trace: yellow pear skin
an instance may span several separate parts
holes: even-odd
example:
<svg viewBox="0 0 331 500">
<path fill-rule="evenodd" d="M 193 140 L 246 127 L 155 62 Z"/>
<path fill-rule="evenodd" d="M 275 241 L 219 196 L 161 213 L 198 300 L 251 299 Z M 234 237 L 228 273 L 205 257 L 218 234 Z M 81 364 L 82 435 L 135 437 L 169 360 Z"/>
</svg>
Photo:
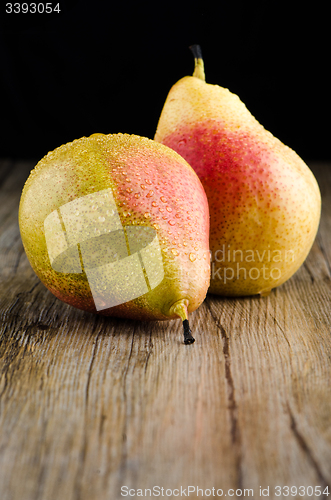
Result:
<svg viewBox="0 0 331 500">
<path fill-rule="evenodd" d="M 195 70 L 193 75 L 182 78 L 171 88 L 162 111 L 155 136 L 155 140 L 172 148 L 188 161 L 198 175 L 206 191 L 210 212 L 211 279 L 209 292 L 222 295 L 235 296 L 258 294 L 266 295 L 274 288 L 282 284 L 294 274 L 307 257 L 315 238 L 320 220 L 321 202 L 319 187 L 313 174 L 301 158 L 263 127 L 252 115 L 237 95 L 222 87 L 205 83 L 203 62 L 199 46 L 192 46 L 195 57 Z"/>
<path fill-rule="evenodd" d="M 184 327 L 184 341 L 191 344 L 194 340 L 188 326 L 188 314 L 200 306 L 206 296 L 210 277 L 209 240 L 209 215 L 207 198 L 198 176 L 183 158 L 171 149 L 147 138 L 124 134 L 105 135 L 94 134 L 64 145 L 47 154 L 32 171 L 23 189 L 19 211 L 19 225 L 24 248 L 33 269 L 48 289 L 61 300 L 77 308 L 100 314 L 142 320 L 167 320 L 181 317 Z"/>
</svg>

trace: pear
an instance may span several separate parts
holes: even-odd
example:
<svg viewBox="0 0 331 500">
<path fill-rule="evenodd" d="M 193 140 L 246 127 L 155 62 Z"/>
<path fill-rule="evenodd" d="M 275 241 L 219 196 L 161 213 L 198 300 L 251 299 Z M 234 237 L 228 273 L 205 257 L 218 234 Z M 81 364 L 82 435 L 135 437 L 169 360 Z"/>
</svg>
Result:
<svg viewBox="0 0 331 500">
<path fill-rule="evenodd" d="M 217 85 L 210 85 L 205 82 L 204 67 L 199 46 L 191 46 L 195 59 L 195 69 L 192 77 L 187 76 L 179 80 L 170 90 L 158 122 L 155 140 L 172 148 L 188 161 L 198 175 L 206 191 L 210 212 L 211 279 L 209 292 L 222 295 L 236 296 L 257 294 L 266 295 L 293 275 L 304 261 L 314 241 L 320 220 L 321 200 L 318 184 L 310 169 L 296 153 L 276 138 L 255 119 L 237 95 Z"/>
<path fill-rule="evenodd" d="M 181 318 L 184 328 L 184 342 L 188 344 L 194 342 L 188 322 L 188 314 L 200 306 L 206 296 L 210 277 L 209 228 L 209 215 L 207 198 L 199 178 L 183 158 L 170 148 L 146 138 L 125 134 L 104 135 L 94 134 L 63 145 L 46 155 L 32 171 L 22 191 L 19 210 L 19 225 L 24 248 L 32 267 L 45 286 L 59 299 L 77 308 L 103 315 L 145 320 L 165 320 Z"/>
</svg>

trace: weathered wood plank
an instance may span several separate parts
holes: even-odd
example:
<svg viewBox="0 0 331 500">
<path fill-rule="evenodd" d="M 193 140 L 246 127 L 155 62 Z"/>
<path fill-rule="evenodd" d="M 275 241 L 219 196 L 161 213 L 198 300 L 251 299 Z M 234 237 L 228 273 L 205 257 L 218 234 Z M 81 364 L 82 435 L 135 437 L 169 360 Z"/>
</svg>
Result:
<svg viewBox="0 0 331 500">
<path fill-rule="evenodd" d="M 331 484 L 331 306 L 331 165 L 314 165 L 323 196 L 323 214 L 318 237 L 306 262 L 291 280 L 265 298 L 225 299 L 210 295 L 190 319 L 197 339 L 193 346 L 182 345 L 180 321 L 143 323 L 113 318 L 104 318 L 73 309 L 59 301 L 49 293 L 34 274 L 25 256 L 19 235 L 17 213 L 20 191 L 33 164 L 20 163 L 0 165 L 0 370 L 0 500 L 81 500 L 121 498 L 121 486 L 144 489 L 158 486 L 170 489 L 192 486 L 212 489 L 253 489 L 255 498 L 260 498 L 259 488 L 270 487 L 270 498 L 276 498 L 275 486 L 326 486 Z M 191 493 L 190 498 L 201 498 L 201 490 L 199 495 Z"/>
</svg>

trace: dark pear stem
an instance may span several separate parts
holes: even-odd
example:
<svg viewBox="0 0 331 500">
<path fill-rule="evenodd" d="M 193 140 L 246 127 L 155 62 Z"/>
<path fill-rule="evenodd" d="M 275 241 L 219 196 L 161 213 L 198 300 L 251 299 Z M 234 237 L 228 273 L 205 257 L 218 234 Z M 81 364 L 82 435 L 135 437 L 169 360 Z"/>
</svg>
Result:
<svg viewBox="0 0 331 500">
<path fill-rule="evenodd" d="M 183 324 L 184 344 L 191 344 L 195 342 L 195 340 L 192 335 L 191 332 L 188 319 L 188 312 L 189 300 L 182 298 L 176 302 L 170 307 L 169 312 L 169 316 L 171 317 L 175 315 L 181 318 Z"/>
<path fill-rule="evenodd" d="M 194 337 L 192 335 L 190 328 L 189 323 L 187 319 L 186 318 L 183 322 L 184 334 L 184 344 L 186 344 L 186 345 L 194 343 L 195 341 Z"/>
<path fill-rule="evenodd" d="M 197 44 L 193 45 L 192 45 L 189 47 L 193 54 L 195 59 L 203 59 L 202 54 L 201 48 L 200 45 L 195 45 Z"/>
<path fill-rule="evenodd" d="M 195 66 L 193 74 L 193 77 L 195 77 L 205 82 L 204 63 L 203 61 L 201 49 L 199 45 L 193 45 L 189 47 L 191 50 L 194 56 Z"/>
</svg>

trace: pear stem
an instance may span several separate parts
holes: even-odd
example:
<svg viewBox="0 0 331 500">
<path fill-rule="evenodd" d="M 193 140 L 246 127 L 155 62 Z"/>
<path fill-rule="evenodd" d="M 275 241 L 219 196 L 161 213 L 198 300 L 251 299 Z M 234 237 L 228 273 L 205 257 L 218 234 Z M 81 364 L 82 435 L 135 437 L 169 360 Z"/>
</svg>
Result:
<svg viewBox="0 0 331 500">
<path fill-rule="evenodd" d="M 192 333 L 190 329 L 189 323 L 187 319 L 186 318 L 183 322 L 183 326 L 184 330 L 183 334 L 184 336 L 184 344 L 189 345 L 187 344 L 191 344 L 195 342 L 195 338 L 192 335 Z"/>
<path fill-rule="evenodd" d="M 184 332 L 183 331 L 184 339 L 184 344 L 189 345 L 187 344 L 191 344 L 195 342 L 195 340 L 190 329 L 188 318 L 188 310 L 187 312 L 188 301 L 185 299 L 181 299 L 172 306 L 171 311 L 172 312 L 174 313 L 182 319 Z"/>
<path fill-rule="evenodd" d="M 205 82 L 205 80 L 204 64 L 202 56 L 201 47 L 198 45 L 193 45 L 189 47 L 193 54 L 195 59 L 195 68 L 192 76 L 198 78 Z"/>
</svg>

